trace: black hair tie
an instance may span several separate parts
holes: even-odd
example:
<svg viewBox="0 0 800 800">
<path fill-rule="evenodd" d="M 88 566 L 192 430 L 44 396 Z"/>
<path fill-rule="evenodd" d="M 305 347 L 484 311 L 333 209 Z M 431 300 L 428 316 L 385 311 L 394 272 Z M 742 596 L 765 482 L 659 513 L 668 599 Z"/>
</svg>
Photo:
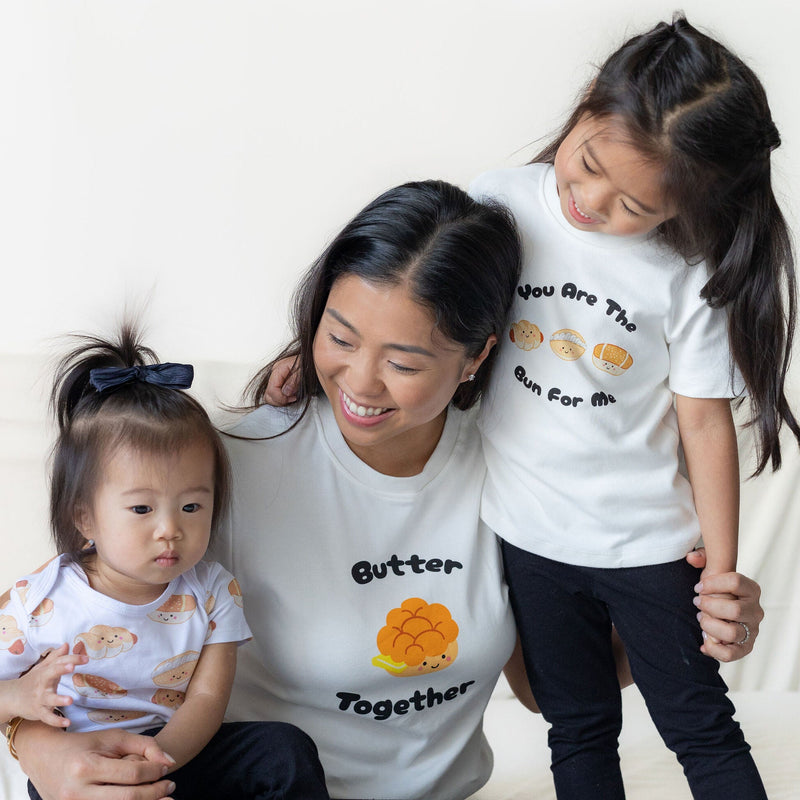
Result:
<svg viewBox="0 0 800 800">
<path fill-rule="evenodd" d="M 193 365 L 173 363 L 158 364 L 127 367 L 103 367 L 90 370 L 89 382 L 99 394 L 136 381 L 148 383 L 165 388 L 176 389 L 187 389 L 191 387 L 194 374 Z"/>
</svg>

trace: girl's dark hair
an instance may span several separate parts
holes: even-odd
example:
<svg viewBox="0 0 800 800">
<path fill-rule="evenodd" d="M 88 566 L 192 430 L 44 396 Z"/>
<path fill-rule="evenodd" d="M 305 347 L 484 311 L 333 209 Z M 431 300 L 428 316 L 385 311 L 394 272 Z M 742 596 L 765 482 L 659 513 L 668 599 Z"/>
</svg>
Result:
<svg viewBox="0 0 800 800">
<path fill-rule="evenodd" d="M 779 431 L 784 422 L 800 442 L 800 430 L 784 393 L 795 323 L 796 289 L 791 237 L 770 185 L 770 152 L 781 144 L 763 87 L 750 68 L 718 42 L 692 27 L 683 15 L 676 15 L 672 24 L 660 23 L 648 32 L 628 40 L 604 62 L 561 131 L 531 162 L 554 163 L 556 152 L 568 134 L 584 116 L 621 119 L 632 144 L 646 158 L 663 166 L 662 192 L 667 205 L 676 210 L 675 216 L 658 226 L 659 237 L 692 264 L 705 259 L 712 275 L 700 295 L 711 305 L 728 309 L 730 349 L 746 384 L 757 445 L 757 475 L 771 462 L 774 470 L 781 465 Z"/>
<path fill-rule="evenodd" d="M 245 398 L 252 407 L 261 405 L 274 366 L 281 358 L 299 356 L 299 379 L 298 398 L 307 408 L 311 398 L 321 392 L 314 365 L 312 344 L 332 286 L 339 277 L 352 274 L 374 284 L 407 285 L 412 296 L 433 314 L 438 331 L 464 347 L 468 358 L 479 356 L 492 333 L 500 340 L 521 268 L 521 247 L 511 215 L 500 204 L 478 203 L 460 189 L 441 180 L 410 183 L 390 189 L 361 210 L 335 238 L 302 279 L 295 294 L 293 320 L 294 338 L 279 355 L 256 374 L 245 390 Z M 451 403 L 464 410 L 477 402 L 489 379 L 497 351 L 495 347 L 478 370 L 474 380 L 460 384 Z"/>
<path fill-rule="evenodd" d="M 205 441 L 212 449 L 214 461 L 214 506 L 212 518 L 212 536 L 226 515 L 230 497 L 230 466 L 220 437 L 202 406 L 186 392 L 137 380 L 100 393 L 90 384 L 90 370 L 103 367 L 125 368 L 158 363 L 156 353 L 141 344 L 135 326 L 126 322 L 121 327 L 116 342 L 92 336 L 74 336 L 75 347 L 57 362 L 50 403 L 58 425 L 58 436 L 53 448 L 50 493 L 51 530 L 58 551 L 79 558 L 86 541 L 75 525 L 76 512 L 81 506 L 91 508 L 95 492 L 102 478 L 104 462 L 119 447 L 128 446 L 147 454 L 168 455 L 187 445 Z"/>
</svg>

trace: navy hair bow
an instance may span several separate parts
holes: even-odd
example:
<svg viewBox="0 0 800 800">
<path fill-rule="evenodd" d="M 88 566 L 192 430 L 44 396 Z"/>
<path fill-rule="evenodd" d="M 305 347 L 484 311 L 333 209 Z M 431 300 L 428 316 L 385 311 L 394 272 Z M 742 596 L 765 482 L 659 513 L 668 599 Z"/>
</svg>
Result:
<svg viewBox="0 0 800 800">
<path fill-rule="evenodd" d="M 89 383 L 100 393 L 137 381 L 148 383 L 166 388 L 177 389 L 186 389 L 191 387 L 194 373 L 193 365 L 171 363 L 136 366 L 126 368 L 116 367 L 103 367 L 90 370 Z"/>
</svg>

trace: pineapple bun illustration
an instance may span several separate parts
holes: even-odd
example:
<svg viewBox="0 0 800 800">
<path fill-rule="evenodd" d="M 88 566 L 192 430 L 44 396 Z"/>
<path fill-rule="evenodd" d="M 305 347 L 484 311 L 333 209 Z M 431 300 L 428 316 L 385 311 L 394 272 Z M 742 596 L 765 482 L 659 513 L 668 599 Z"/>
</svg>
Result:
<svg viewBox="0 0 800 800">
<path fill-rule="evenodd" d="M 431 604 L 420 598 L 408 598 L 398 607 L 387 613 L 386 624 L 377 635 L 377 643 L 380 653 L 372 659 L 373 665 L 387 670 L 390 674 L 400 677 L 411 677 L 437 672 L 450 666 L 458 655 L 458 626 L 445 606 L 437 603 Z"/>
</svg>

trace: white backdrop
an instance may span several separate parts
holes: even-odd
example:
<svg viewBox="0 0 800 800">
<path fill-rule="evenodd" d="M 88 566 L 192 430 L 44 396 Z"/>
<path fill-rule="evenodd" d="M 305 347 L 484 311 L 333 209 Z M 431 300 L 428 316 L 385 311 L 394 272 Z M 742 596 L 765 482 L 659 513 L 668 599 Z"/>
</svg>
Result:
<svg viewBox="0 0 800 800">
<path fill-rule="evenodd" d="M 438 177 L 462 184 L 491 167 L 523 163 L 535 152 L 535 141 L 556 129 L 596 64 L 627 37 L 671 16 L 674 6 L 655 0 L 574 0 L 568 3 L 527 0 L 261 0 L 0 0 L 0 428 L 1 586 L 48 552 L 43 464 L 48 440 L 40 377 L 52 336 L 71 330 L 109 331 L 125 304 L 147 306 L 148 340 L 166 360 L 201 362 L 200 396 L 233 401 L 251 369 L 284 339 L 287 302 L 296 278 L 342 224 L 379 191 L 405 180 Z M 794 63 L 800 10 L 787 0 L 688 0 L 682 6 L 692 22 L 719 37 L 754 67 L 767 89 L 784 145 L 774 154 L 775 185 L 795 231 L 800 183 L 800 120 Z M 747 497 L 775 498 L 743 511 L 753 535 L 742 543 L 742 567 L 770 586 L 770 563 L 784 570 L 797 562 L 800 460 L 792 449 L 782 475 L 755 483 Z M 772 599 L 772 633 L 765 629 L 761 639 L 787 648 L 779 685 L 800 686 L 796 616 L 799 593 L 792 578 Z M 765 506 L 776 545 L 761 542 Z M 765 656 L 759 675 L 776 662 Z"/>
<path fill-rule="evenodd" d="M 107 328 L 126 300 L 150 301 L 151 342 L 170 359 L 199 358 L 253 363 L 283 338 L 287 299 L 296 277 L 342 223 L 381 189 L 411 179 L 439 177 L 464 185 L 479 172 L 499 165 L 521 163 L 534 152 L 531 143 L 557 127 L 595 64 L 631 34 L 670 17 L 675 5 L 654 0 L 559 3 L 540 0 L 261 0 L 0 0 L 0 258 L 4 279 L 0 349 L 23 354 L 41 349 L 44 338 L 70 329 Z M 776 180 L 793 220 L 797 201 L 787 191 L 800 180 L 800 121 L 794 64 L 800 10 L 787 0 L 688 0 L 682 5 L 692 23 L 709 29 L 751 64 L 765 83 L 785 145 L 775 154 Z"/>
</svg>

